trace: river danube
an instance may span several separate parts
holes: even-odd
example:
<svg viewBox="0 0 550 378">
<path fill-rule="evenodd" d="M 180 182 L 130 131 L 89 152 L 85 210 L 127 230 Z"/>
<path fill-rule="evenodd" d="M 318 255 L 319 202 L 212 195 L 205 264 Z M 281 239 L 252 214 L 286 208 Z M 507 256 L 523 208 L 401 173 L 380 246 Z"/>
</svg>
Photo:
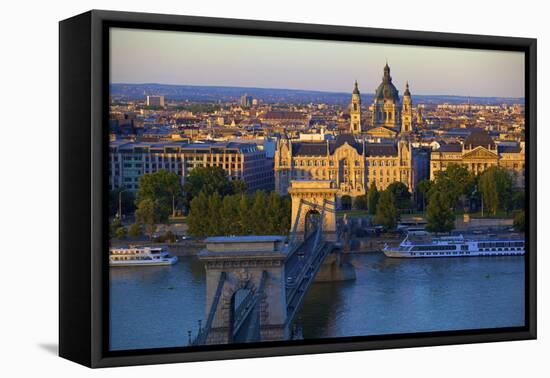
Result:
<svg viewBox="0 0 550 378">
<path fill-rule="evenodd" d="M 356 269 L 357 280 L 346 282 L 312 284 L 296 321 L 302 330 L 304 338 L 333 337 L 503 327 L 524 326 L 525 257 L 487 257 L 412 259 L 390 259 L 379 253 L 346 255 Z M 205 276 L 202 264 L 196 257 L 181 257 L 175 266 L 111 268 L 110 342 L 112 350 L 152 348 L 184 346 L 188 344 L 188 330 L 196 333 L 199 320 L 204 318 L 205 306 Z"/>
</svg>

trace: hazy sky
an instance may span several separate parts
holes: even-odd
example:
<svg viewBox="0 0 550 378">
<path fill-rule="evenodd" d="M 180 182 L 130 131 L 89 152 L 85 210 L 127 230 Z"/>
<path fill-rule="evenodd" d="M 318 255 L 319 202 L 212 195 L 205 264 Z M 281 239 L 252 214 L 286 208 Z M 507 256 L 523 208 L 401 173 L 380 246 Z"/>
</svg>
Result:
<svg viewBox="0 0 550 378">
<path fill-rule="evenodd" d="M 517 97 L 524 97 L 524 54 L 519 52 L 408 46 L 396 45 L 227 35 L 181 32 L 111 28 L 111 83 L 150 83 L 280 88 L 351 92 L 354 79 L 358 80 L 360 91 L 371 94 L 380 83 L 386 58 L 390 66 L 393 81 L 401 94 L 408 79 L 412 94 Z"/>
</svg>

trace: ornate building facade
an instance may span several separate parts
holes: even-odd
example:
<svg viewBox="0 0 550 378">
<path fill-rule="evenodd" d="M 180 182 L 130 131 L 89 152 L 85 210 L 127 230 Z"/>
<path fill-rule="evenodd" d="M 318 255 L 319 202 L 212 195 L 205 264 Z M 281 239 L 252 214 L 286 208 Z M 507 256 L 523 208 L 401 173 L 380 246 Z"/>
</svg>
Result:
<svg viewBox="0 0 550 378">
<path fill-rule="evenodd" d="M 333 180 L 336 184 L 338 198 L 347 195 L 354 197 L 365 194 L 369 186 L 374 182 L 378 190 L 383 190 L 392 183 L 399 181 L 404 183 L 412 192 L 414 188 L 413 153 L 410 142 L 402 140 L 386 144 L 360 141 L 350 134 L 341 134 L 334 140 L 329 140 L 321 142 L 307 142 L 284 139 L 279 140 L 275 154 L 275 190 L 281 194 L 287 194 L 291 180 Z"/>
<path fill-rule="evenodd" d="M 280 139 L 276 147 L 274 167 L 276 192 L 287 194 L 291 180 L 333 180 L 336 184 L 338 198 L 347 195 L 353 197 L 364 195 L 373 182 L 380 191 L 385 189 L 393 182 L 403 182 L 412 192 L 417 181 L 414 168 L 414 152 L 408 136 L 414 129 L 413 124 L 412 102 L 408 84 L 404 93 L 402 109 L 398 91 L 392 83 L 389 66 L 385 64 L 382 82 L 376 90 L 373 103 L 370 108 L 372 115 L 372 127 L 365 129 L 361 112 L 361 99 L 357 81 L 354 83 L 349 110 L 350 114 L 349 134 L 340 134 L 336 139 L 316 142 L 286 139 Z M 384 143 L 371 143 L 366 141 L 364 137 L 372 137 L 387 141 Z"/>
<path fill-rule="evenodd" d="M 430 174 L 430 179 L 433 180 L 438 172 L 446 170 L 450 164 L 458 164 L 466 166 L 468 170 L 476 175 L 493 166 L 500 166 L 508 169 L 513 175 L 515 187 L 524 187 L 525 177 L 525 151 L 524 146 L 520 144 L 514 145 L 497 145 L 491 137 L 483 129 L 473 129 L 467 138 L 462 143 L 442 144 L 439 149 L 431 151 Z"/>
</svg>

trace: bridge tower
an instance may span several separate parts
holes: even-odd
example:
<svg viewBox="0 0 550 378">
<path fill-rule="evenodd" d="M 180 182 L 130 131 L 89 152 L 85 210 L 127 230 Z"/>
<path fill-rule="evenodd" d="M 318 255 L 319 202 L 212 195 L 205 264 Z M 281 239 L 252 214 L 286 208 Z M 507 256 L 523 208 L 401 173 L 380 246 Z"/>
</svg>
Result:
<svg viewBox="0 0 550 378">
<path fill-rule="evenodd" d="M 210 237 L 205 240 L 207 246 L 198 256 L 205 263 L 206 275 L 206 323 L 194 343 L 199 345 L 220 344 L 239 342 L 284 340 L 288 338 L 287 311 L 285 285 L 285 259 L 287 255 L 285 248 L 286 236 L 236 236 L 231 237 Z"/>
<path fill-rule="evenodd" d="M 293 226 L 292 233 L 294 237 L 303 239 L 306 231 L 306 221 L 309 215 L 313 212 L 318 212 L 324 205 L 326 210 L 321 221 L 323 222 L 323 231 L 325 240 L 330 241 L 335 241 L 337 228 L 335 206 L 337 189 L 333 180 L 293 180 L 288 191 L 292 199 L 292 219 L 291 223 Z"/>
</svg>

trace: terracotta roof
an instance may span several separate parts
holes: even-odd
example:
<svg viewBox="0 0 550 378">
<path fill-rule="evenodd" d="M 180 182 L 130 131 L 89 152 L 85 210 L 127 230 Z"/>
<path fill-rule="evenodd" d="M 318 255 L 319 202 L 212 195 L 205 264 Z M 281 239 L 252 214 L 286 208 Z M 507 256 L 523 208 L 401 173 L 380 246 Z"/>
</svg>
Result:
<svg viewBox="0 0 550 378">
<path fill-rule="evenodd" d="M 306 115 L 304 113 L 288 111 L 269 111 L 260 117 L 263 119 L 280 120 L 295 120 L 297 119 L 304 120 L 306 119 Z"/>
</svg>

